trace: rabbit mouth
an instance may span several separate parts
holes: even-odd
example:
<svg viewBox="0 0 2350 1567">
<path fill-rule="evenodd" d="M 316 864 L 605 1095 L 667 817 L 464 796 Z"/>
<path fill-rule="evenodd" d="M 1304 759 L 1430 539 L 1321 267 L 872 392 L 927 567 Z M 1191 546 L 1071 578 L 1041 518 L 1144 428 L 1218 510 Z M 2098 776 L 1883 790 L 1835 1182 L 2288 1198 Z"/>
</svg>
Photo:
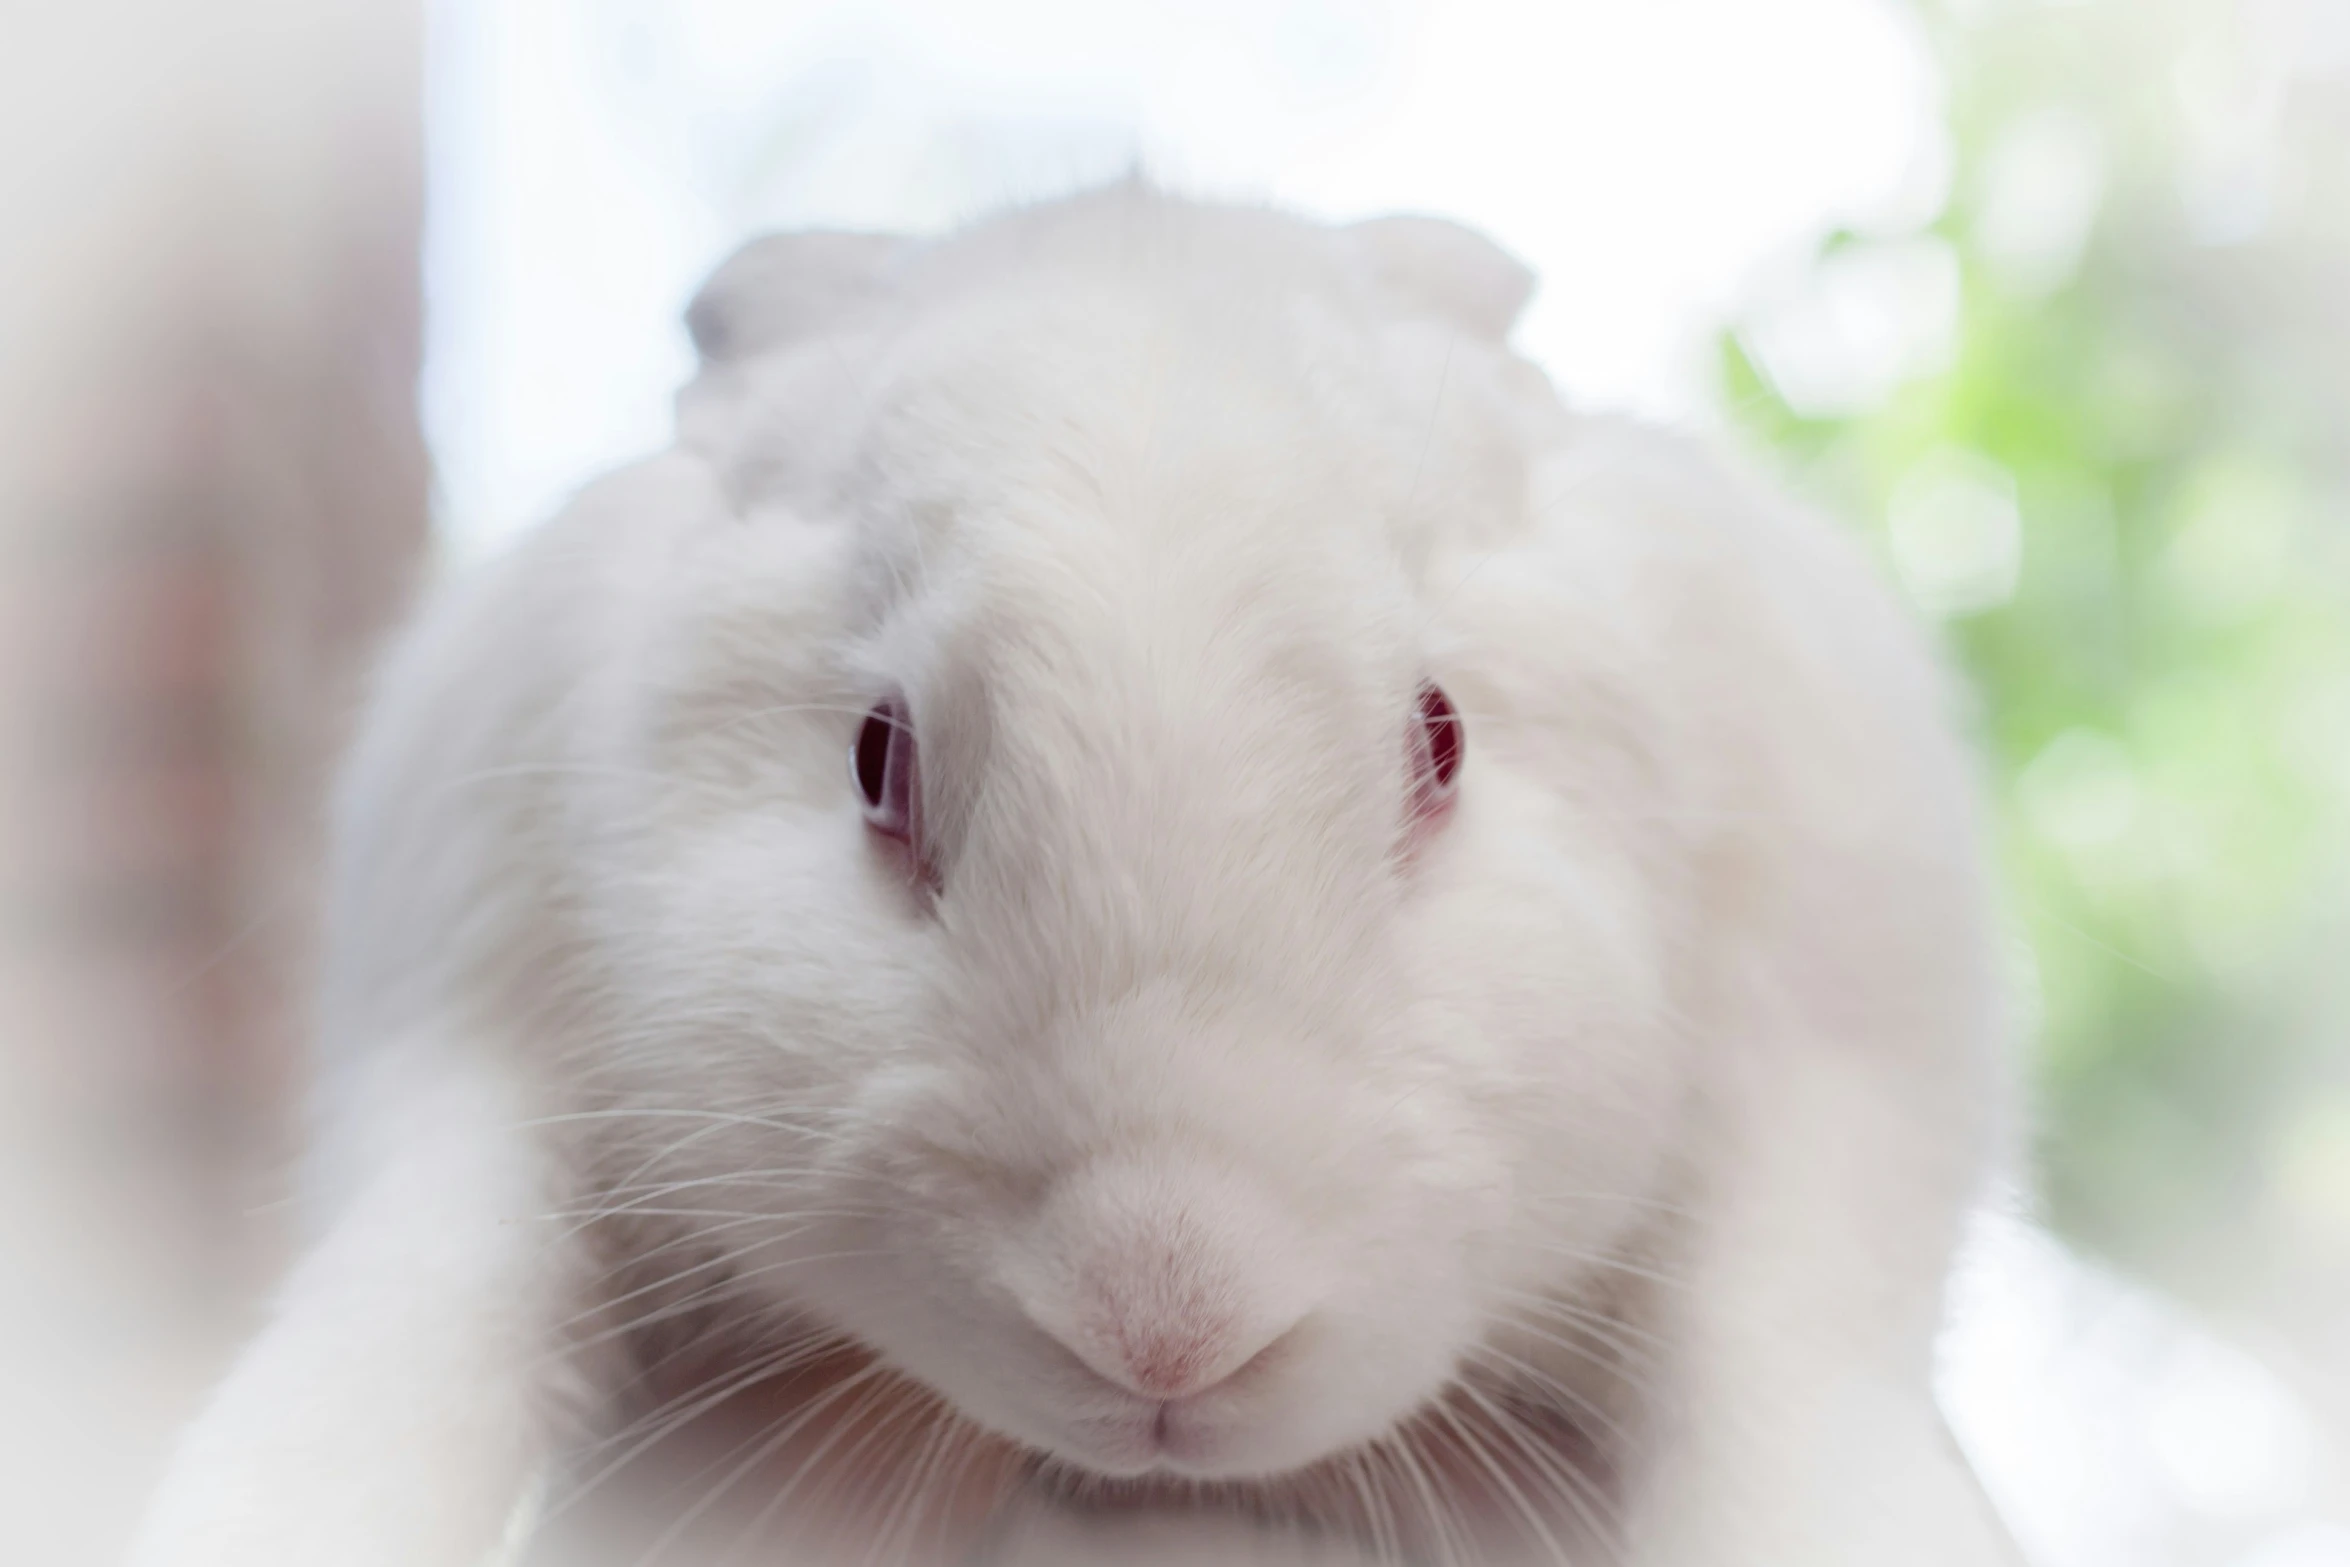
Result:
<svg viewBox="0 0 2350 1567">
<path fill-rule="evenodd" d="M 1268 1480 L 1201 1480 L 1163 1472 L 1109 1478 L 1050 1457 L 1032 1460 L 1002 1501 L 995 1525 L 1009 1543 L 972 1561 L 1028 1562 L 1030 1539 L 1085 1539 L 1094 1553 L 1069 1560 L 1112 1560 L 1124 1538 L 1177 1541 L 1176 1560 L 1221 1563 L 1228 1560 L 1401 1564 L 1440 1561 L 1469 1564 L 1618 1559 L 1611 1528 L 1618 1511 L 1613 1457 L 1567 1411 L 1529 1397 L 1525 1390 L 1468 1371 L 1408 1419 L 1380 1438 Z M 1255 1554 L 1217 1554 L 1237 1541 L 1248 1541 Z M 1198 1526 L 1201 1555 L 1179 1554 Z"/>
<path fill-rule="evenodd" d="M 709 1341 L 650 1354 L 617 1427 L 583 1444 L 551 1491 L 541 1534 L 554 1541 L 549 1561 L 572 1562 L 563 1542 L 592 1542 L 589 1560 L 648 1561 L 676 1567 L 727 1560 L 865 1561 L 871 1551 L 911 1567 L 973 1567 L 998 1562 L 1116 1559 L 1127 1541 L 1157 1541 L 1174 1562 L 1196 1537 L 1203 1563 L 1245 1559 L 1390 1563 L 1609 1559 L 1609 1525 L 1617 1510 L 1614 1455 L 1569 1411 L 1474 1366 L 1412 1416 L 1379 1439 L 1270 1480 L 1195 1479 L 1145 1461 L 1118 1476 L 989 1433 L 937 1393 L 852 1341 L 827 1335 L 778 1352 Z"/>
</svg>

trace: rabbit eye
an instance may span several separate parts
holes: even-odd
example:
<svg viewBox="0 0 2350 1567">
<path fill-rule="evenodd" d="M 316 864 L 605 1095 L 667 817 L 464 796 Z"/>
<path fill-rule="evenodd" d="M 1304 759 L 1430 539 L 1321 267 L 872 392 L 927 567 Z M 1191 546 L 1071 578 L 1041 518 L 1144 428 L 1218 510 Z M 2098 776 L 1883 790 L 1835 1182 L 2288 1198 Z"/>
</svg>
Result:
<svg viewBox="0 0 2350 1567">
<path fill-rule="evenodd" d="M 914 841 L 918 806 L 918 760 L 915 735 L 902 701 L 893 697 L 876 704 L 867 714 L 859 730 L 851 754 L 851 770 L 868 826 L 881 835 L 910 844 Z"/>
<path fill-rule="evenodd" d="M 1465 754 L 1465 735 L 1457 710 L 1442 688 L 1430 681 L 1419 688 L 1415 706 L 1411 814 L 1415 820 L 1429 819 L 1447 806 L 1454 795 Z"/>
</svg>

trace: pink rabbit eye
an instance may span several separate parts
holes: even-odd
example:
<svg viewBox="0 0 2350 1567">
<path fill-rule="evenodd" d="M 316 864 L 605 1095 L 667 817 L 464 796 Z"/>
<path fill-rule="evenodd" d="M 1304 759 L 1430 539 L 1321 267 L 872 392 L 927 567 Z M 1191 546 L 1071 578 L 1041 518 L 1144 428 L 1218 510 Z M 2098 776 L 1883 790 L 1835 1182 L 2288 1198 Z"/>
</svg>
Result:
<svg viewBox="0 0 2350 1567">
<path fill-rule="evenodd" d="M 1457 776 L 1464 756 L 1460 721 L 1453 705 L 1441 688 L 1429 682 L 1420 689 L 1418 708 L 1434 783 L 1440 788 L 1450 788 Z"/>
<path fill-rule="evenodd" d="M 916 836 L 918 807 L 918 759 L 914 732 L 902 702 L 893 696 L 876 704 L 866 715 L 851 752 L 851 769 L 868 825 L 879 834 L 911 845 Z"/>
<path fill-rule="evenodd" d="M 1465 738 L 1460 717 L 1446 693 L 1433 682 L 1424 683 L 1417 692 L 1413 741 L 1413 783 L 1410 807 L 1414 823 L 1429 821 L 1448 807 L 1457 789 L 1457 781 L 1465 754 Z"/>
</svg>

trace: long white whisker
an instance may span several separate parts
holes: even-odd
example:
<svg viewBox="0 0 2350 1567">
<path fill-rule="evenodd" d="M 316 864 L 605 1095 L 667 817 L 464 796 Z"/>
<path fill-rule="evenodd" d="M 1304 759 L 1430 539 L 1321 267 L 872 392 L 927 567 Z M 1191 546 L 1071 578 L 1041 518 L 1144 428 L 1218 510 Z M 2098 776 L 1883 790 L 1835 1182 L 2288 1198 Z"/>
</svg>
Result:
<svg viewBox="0 0 2350 1567">
<path fill-rule="evenodd" d="M 869 1384 L 884 1371 L 877 1361 L 824 1391 L 767 1435 L 736 1447 L 733 1454 L 749 1449 L 749 1454 L 685 1512 L 667 1526 L 646 1553 L 643 1567 L 648 1567 L 742 1479 L 770 1459 L 838 1397 L 864 1386 L 868 1397 L 873 1391 Z M 780 1498 L 781 1493 L 754 1519 L 754 1527 L 760 1527 Z"/>
<path fill-rule="evenodd" d="M 1561 1562 L 1567 1561 L 1567 1553 L 1550 1529 L 1538 1508 L 1528 1499 L 1500 1461 L 1488 1448 L 1477 1432 L 1447 1405 L 1439 1403 L 1437 1413 L 1454 1431 L 1502 1489 L 1549 1551 L 1552 1559 Z"/>
<path fill-rule="evenodd" d="M 1598 1514 L 1614 1510 L 1596 1483 L 1555 1452 L 1542 1436 L 1506 1405 L 1498 1403 L 1466 1381 L 1461 1390 L 1478 1404 L 1494 1420 L 1508 1423 L 1506 1427 L 1520 1433 L 1517 1444 L 1522 1452 L 1561 1486 L 1564 1497 L 1596 1544 L 1616 1555 L 1614 1544 L 1616 1534 Z"/>
<path fill-rule="evenodd" d="M 690 1389 L 587 1447 L 577 1456 L 588 1460 L 626 1443 L 624 1451 L 566 1489 L 568 1494 L 549 1508 L 548 1517 L 555 1516 L 581 1500 L 683 1425 L 763 1381 L 815 1358 L 834 1347 L 830 1342 L 799 1342 L 759 1358 L 710 1387 Z"/>
</svg>

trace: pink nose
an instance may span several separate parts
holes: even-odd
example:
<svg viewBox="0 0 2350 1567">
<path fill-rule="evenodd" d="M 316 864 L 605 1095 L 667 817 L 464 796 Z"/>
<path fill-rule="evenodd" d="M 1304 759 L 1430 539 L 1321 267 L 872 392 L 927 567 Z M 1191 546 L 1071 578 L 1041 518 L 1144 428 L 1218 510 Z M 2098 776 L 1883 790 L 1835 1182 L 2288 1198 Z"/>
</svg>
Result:
<svg viewBox="0 0 2350 1567">
<path fill-rule="evenodd" d="M 1096 1367 L 1129 1390 L 1160 1401 L 1176 1400 L 1218 1385 L 1269 1348 L 1282 1334 L 1242 1336 L 1223 1323 L 1176 1321 L 1116 1333 L 1116 1359 L 1111 1367 Z"/>
<path fill-rule="evenodd" d="M 1320 1295 L 1302 1243 L 1256 1188 L 1211 1165 L 1131 1157 L 1082 1166 L 1057 1185 L 1042 1207 L 1031 1243 L 1007 1254 L 1004 1282 L 1029 1319 L 1104 1381 L 1159 1403 L 1185 1398 L 1218 1386 L 1292 1335 Z"/>
<path fill-rule="evenodd" d="M 1268 1322 L 1237 1311 L 1224 1302 L 1197 1298 L 1177 1301 L 1104 1290 L 1072 1317 L 1047 1325 L 1047 1330 L 1101 1378 L 1147 1399 L 1170 1401 L 1194 1395 L 1224 1383 L 1244 1368 L 1269 1355 L 1298 1326 L 1294 1318 Z"/>
</svg>

